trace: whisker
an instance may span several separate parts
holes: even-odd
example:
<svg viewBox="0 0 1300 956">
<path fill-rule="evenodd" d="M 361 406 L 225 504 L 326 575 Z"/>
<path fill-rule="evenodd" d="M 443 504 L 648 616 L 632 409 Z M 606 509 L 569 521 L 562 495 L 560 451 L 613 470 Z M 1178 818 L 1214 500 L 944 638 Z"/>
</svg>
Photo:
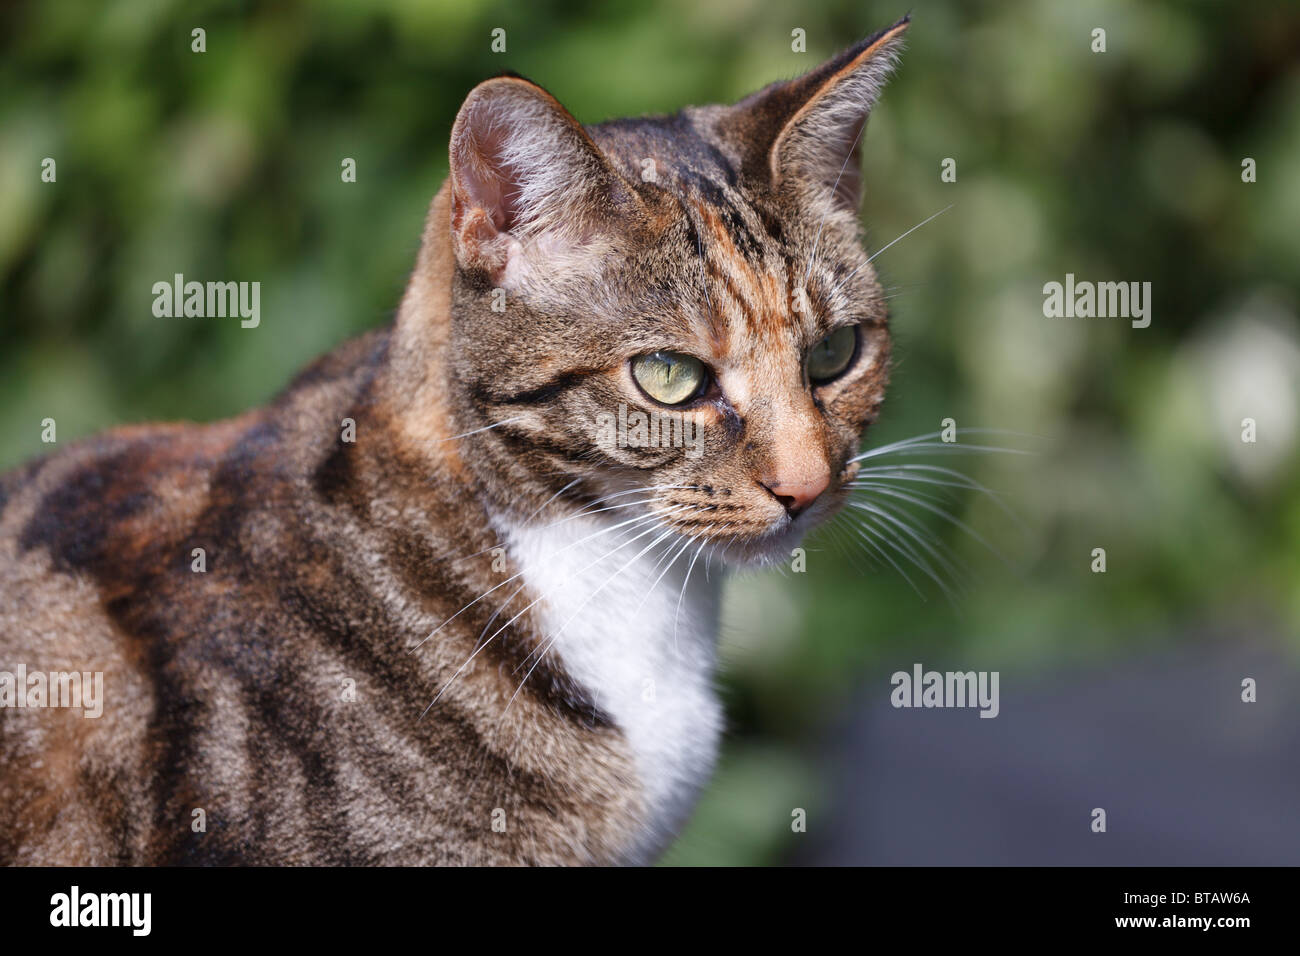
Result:
<svg viewBox="0 0 1300 956">
<path fill-rule="evenodd" d="M 883 531 L 888 537 L 882 537 L 882 542 L 890 544 L 924 573 L 943 591 L 950 603 L 955 603 L 954 595 L 949 585 L 942 580 L 929 562 L 910 544 L 888 525 L 893 525 L 913 539 L 919 544 L 955 578 L 957 573 L 946 560 L 908 525 L 882 509 L 863 502 L 852 502 L 851 506 L 867 512 L 884 520 L 887 524 L 878 526 L 878 530 Z"/>
<path fill-rule="evenodd" d="M 498 422 L 456 435 L 445 438 L 439 440 L 439 443 L 458 439 L 470 436 L 516 422 L 525 420 L 526 416 L 516 416 Z"/>
<path fill-rule="evenodd" d="M 657 585 L 676 563 L 678 559 L 693 542 L 691 538 L 687 537 L 660 574 L 648 589 L 632 613 L 635 615 L 642 608 Z M 671 545 L 663 558 L 662 556 L 652 569 L 651 573 L 661 565 L 672 550 Z"/>
<path fill-rule="evenodd" d="M 908 481 L 971 490 L 986 495 L 1021 533 L 1027 533 L 1025 526 L 1012 508 L 1003 501 L 1003 496 L 970 477 L 956 470 L 932 465 L 914 464 L 900 464 L 891 466 L 860 469 L 857 473 L 859 477 L 848 483 L 848 487 L 854 488 L 862 477 L 871 478 L 881 481 Z M 943 474 L 956 480 L 944 481 L 928 477 L 929 473 Z M 926 472 L 927 475 L 918 475 L 913 472 Z"/>
<path fill-rule="evenodd" d="M 943 436 L 943 430 L 928 433 L 896 441 L 861 453 L 849 460 L 855 462 L 886 455 L 920 451 L 932 451 L 952 453 L 1000 453 L 1032 455 L 1032 451 L 1001 446 L 975 445 L 953 442 L 935 441 Z M 998 435 L 1032 439 L 1037 436 L 1001 429 L 975 428 L 955 429 L 958 438 L 962 435 Z"/>
<path fill-rule="evenodd" d="M 414 646 L 408 649 L 408 653 L 413 653 L 426 643 L 462 613 L 499 588 L 522 575 L 522 571 L 516 573 L 505 579 L 474 599 L 447 618 L 428 635 Z"/>
<path fill-rule="evenodd" d="M 707 539 L 701 539 L 700 543 L 690 561 L 684 579 L 674 615 L 673 644 L 675 654 L 679 655 L 679 648 L 677 638 L 679 621 L 682 604 L 694 566 L 708 542 Z"/>
<path fill-rule="evenodd" d="M 884 492 L 891 490 L 896 490 L 893 485 L 889 484 L 886 478 L 879 478 L 874 480 L 854 482 L 851 486 L 854 490 L 869 491 L 876 490 Z M 942 505 L 951 499 L 953 495 L 940 492 L 923 491 L 915 490 L 910 493 L 936 505 Z"/>
<path fill-rule="evenodd" d="M 877 487 L 876 490 L 880 493 L 912 503 L 943 518 L 956 527 L 964 531 L 995 555 L 1005 564 L 1010 566 L 1010 562 L 994 547 L 976 531 L 963 521 L 944 509 L 928 503 L 915 495 L 885 487 Z"/>
<path fill-rule="evenodd" d="M 672 529 L 669 529 L 625 564 L 584 600 L 546 642 L 537 660 L 528 671 L 503 710 L 502 715 L 503 720 L 513 702 L 541 662 L 567 626 L 588 603 L 610 583 L 629 568 L 641 557 L 665 539 L 675 533 Z"/>
<path fill-rule="evenodd" d="M 497 584 L 446 619 L 425 638 L 407 651 L 412 653 L 437 634 L 444 627 L 463 612 L 502 586 L 521 576 L 523 572 L 517 572 Z M 599 530 L 588 535 L 557 550 L 552 557 L 594 538 L 618 529 L 628 524 L 654 517 L 642 515 Z"/>
<path fill-rule="evenodd" d="M 529 521 L 534 517 L 542 510 L 565 492 L 583 480 L 581 477 L 574 479 L 557 491 L 541 505 L 525 518 L 525 523 Z"/>
<path fill-rule="evenodd" d="M 665 539 L 671 536 L 676 531 L 670 527 L 667 530 L 669 533 L 662 536 L 654 542 L 632 560 L 634 561 L 648 551 L 652 549 Z M 652 568 L 651 573 L 658 568 L 667 559 L 670 554 L 672 554 L 673 542 L 670 541 L 665 553 L 661 556 Z M 648 599 L 650 592 L 653 591 L 655 585 L 657 585 L 659 578 L 655 581 L 643 596 L 641 601 L 632 613 L 633 615 L 639 611 L 644 604 L 645 600 Z M 690 511 L 697 511 L 702 510 L 702 506 L 694 505 L 683 506 Z M 521 666 L 528 661 L 537 650 L 535 647 L 532 653 L 526 656 L 523 662 L 521 662 Z M 578 612 L 575 609 L 574 615 L 569 618 L 562 627 L 562 631 Z M 592 594 L 579 606 L 578 610 L 585 606 L 586 603 L 591 600 Z M 684 550 L 684 546 L 691 543 L 689 538 L 684 543 L 683 548 L 678 550 L 678 556 Z M 665 571 L 660 576 L 660 580 L 666 572 L 672 566 L 670 561 L 669 568 L 665 568 Z M 615 577 L 619 573 L 626 569 L 620 569 L 620 572 L 616 572 Z M 517 672 L 519 668 L 516 666 L 515 671 Z M 556 634 L 557 638 L 559 633 L 557 630 Z M 676 558 L 674 556 L 673 561 L 675 562 Z M 646 533 L 650 533 L 648 530 Z M 652 527 L 651 531 L 654 530 Z M 585 572 L 586 568 L 583 569 Z"/>
<path fill-rule="evenodd" d="M 670 485 L 666 486 L 647 486 L 603 496 L 585 504 L 578 512 L 564 517 L 550 524 L 541 526 L 541 530 L 552 528 L 571 520 L 590 515 L 625 507 L 654 502 L 656 498 L 652 497 L 607 508 L 592 509 L 597 504 L 626 495 L 658 490 L 696 490 L 699 486 L 691 485 Z M 469 559 L 492 551 L 501 545 L 497 544 L 473 553 L 449 560 L 453 563 Z M 568 485 L 550 499 L 552 501 L 561 493 L 582 479 L 580 477 Z"/>
<path fill-rule="evenodd" d="M 915 524 L 905 519 L 914 517 L 910 514 L 888 511 L 881 502 L 859 502 L 859 504 L 906 533 L 910 538 L 926 550 L 952 578 L 953 587 L 961 585 L 972 572 L 970 567 L 952 548 L 922 525 Z"/>
<path fill-rule="evenodd" d="M 819 225 L 803 282 L 805 289 L 815 264 L 821 235 L 826 221 L 833 208 L 833 204 L 828 204 Z M 832 187 L 831 193 L 835 193 L 839 183 L 850 161 L 854 159 L 854 152 L 866 127 L 866 123 L 864 121 L 859 127 L 856 135 Z"/>
<path fill-rule="evenodd" d="M 499 628 L 485 641 L 477 647 L 437 693 L 434 698 L 421 714 L 421 720 L 427 714 L 456 679 L 477 656 L 486 647 L 500 634 L 521 617 L 530 609 L 544 599 L 545 595 L 541 595 L 532 601 Z M 602 562 L 623 548 L 647 534 L 653 533 L 656 529 L 657 523 L 630 539 L 618 545 L 614 548 L 597 558 L 583 567 L 577 574 L 581 574 L 592 567 Z M 662 517 L 655 515 L 646 515 L 632 520 L 647 521 L 651 521 Z M 664 513 L 667 515 L 683 509 L 674 509 Z M 566 550 L 574 545 L 571 544 L 559 550 Z M 517 596 L 522 587 L 514 592 Z M 605 529 L 601 533 L 613 529 Z M 597 536 L 593 534 L 587 538 Z"/>
<path fill-rule="evenodd" d="M 851 461 L 860 461 L 887 455 L 901 455 L 921 452 L 947 454 L 998 453 L 1024 455 L 1033 455 L 1032 451 L 995 446 L 965 445 L 964 444 L 941 442 L 933 442 L 917 443 L 887 451 L 874 450 L 856 457 Z"/>
<path fill-rule="evenodd" d="M 553 528 L 570 520 L 638 504 L 651 503 L 659 499 L 653 496 L 641 500 L 609 507 L 590 510 L 595 505 L 626 495 L 654 491 L 679 490 L 697 490 L 699 486 L 693 485 L 669 485 L 667 486 L 647 486 L 643 488 L 633 489 L 601 497 L 589 503 L 582 510 L 558 520 L 552 524 L 543 526 L 543 529 Z"/>
<path fill-rule="evenodd" d="M 937 218 L 951 209 L 956 203 L 952 203 L 918 223 L 884 246 L 868 257 L 868 262 L 873 260 L 885 251 L 923 226 Z"/>
<path fill-rule="evenodd" d="M 898 572 L 917 594 L 923 602 L 927 602 L 926 596 L 901 566 L 896 563 L 890 555 L 874 541 L 868 532 L 875 531 L 878 537 L 880 532 L 875 526 L 865 515 L 857 514 L 850 515 L 857 523 L 852 527 L 866 545 L 878 554 L 892 567 Z"/>
<path fill-rule="evenodd" d="M 849 545 L 853 544 L 852 539 L 845 540 L 849 532 L 840 522 L 831 522 L 824 526 L 826 535 L 831 539 L 840 555 L 847 559 L 859 573 L 864 575 L 868 572 L 858 563 L 859 553 Z M 879 565 L 873 560 L 873 565 Z"/>
<path fill-rule="evenodd" d="M 830 295 L 837 293 L 864 267 L 885 251 L 920 228 L 951 209 L 955 203 L 949 205 L 915 225 L 875 252 L 868 256 L 865 262 L 850 272 L 844 279 L 839 281 Z"/>
<path fill-rule="evenodd" d="M 710 577 L 711 561 L 715 553 L 717 548 L 722 542 L 722 538 L 717 537 L 714 542 L 705 558 L 705 563 L 706 583 L 710 581 Z"/>
<path fill-rule="evenodd" d="M 503 547 L 499 540 L 492 545 L 474 552 L 454 558 L 445 558 L 448 564 L 455 564 L 493 552 Z M 645 499 L 645 500 L 612 507 L 607 509 L 601 509 L 597 512 L 590 512 L 592 514 L 616 510 L 626 507 L 633 507 L 640 504 L 650 503 L 654 499 Z M 546 530 L 573 518 L 583 516 L 576 513 L 549 525 L 543 525 L 539 530 Z"/>
</svg>

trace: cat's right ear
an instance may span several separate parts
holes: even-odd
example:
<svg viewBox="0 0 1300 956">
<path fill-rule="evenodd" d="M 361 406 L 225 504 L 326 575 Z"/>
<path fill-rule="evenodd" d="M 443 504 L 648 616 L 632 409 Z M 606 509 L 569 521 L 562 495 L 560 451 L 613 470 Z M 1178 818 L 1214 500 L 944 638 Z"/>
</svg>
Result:
<svg viewBox="0 0 1300 956">
<path fill-rule="evenodd" d="M 855 221 L 860 199 L 860 153 L 862 130 L 899 54 L 908 17 L 866 39 L 795 80 L 775 83 L 735 105 L 724 113 L 719 125 L 739 147 L 745 173 L 775 190 L 797 194 L 810 210 L 838 213 Z"/>
<path fill-rule="evenodd" d="M 453 246 L 459 264 L 466 270 L 484 272 L 495 285 L 515 289 L 532 277 L 588 264 L 600 256 L 602 228 L 616 207 L 634 198 L 574 117 L 544 89 L 520 77 L 506 76 L 486 81 L 471 90 L 454 123 L 450 141 L 451 223 Z"/>
</svg>

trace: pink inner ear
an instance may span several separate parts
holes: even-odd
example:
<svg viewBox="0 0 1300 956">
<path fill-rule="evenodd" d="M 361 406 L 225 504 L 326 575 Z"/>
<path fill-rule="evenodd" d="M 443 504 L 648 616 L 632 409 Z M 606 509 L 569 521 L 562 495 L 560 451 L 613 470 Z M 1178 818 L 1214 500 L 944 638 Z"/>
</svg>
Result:
<svg viewBox="0 0 1300 956">
<path fill-rule="evenodd" d="M 546 271 L 590 272 L 599 260 L 598 226 L 591 220 L 606 206 L 616 207 L 612 196 L 619 182 L 581 127 L 551 97 L 519 80 L 500 78 L 481 85 L 470 94 L 454 126 L 450 151 L 452 187 L 451 224 L 455 254 L 463 267 L 487 271 L 494 281 L 522 285 L 529 275 Z"/>
<path fill-rule="evenodd" d="M 520 170 L 504 159 L 509 127 L 493 114 L 490 106 L 478 105 L 473 110 L 454 152 L 456 164 L 456 183 L 461 195 L 456 197 L 468 206 L 482 208 L 498 231 L 508 232 L 519 222 L 518 202 L 523 188 L 518 182 Z"/>
</svg>

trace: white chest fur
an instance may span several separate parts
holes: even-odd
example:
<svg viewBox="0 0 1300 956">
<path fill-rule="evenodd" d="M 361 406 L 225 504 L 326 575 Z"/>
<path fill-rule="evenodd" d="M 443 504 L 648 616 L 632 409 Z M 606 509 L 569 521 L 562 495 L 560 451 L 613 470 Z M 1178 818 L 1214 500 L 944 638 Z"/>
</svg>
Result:
<svg viewBox="0 0 1300 956">
<path fill-rule="evenodd" d="M 596 705 L 613 719 L 631 745 L 647 809 L 646 827 L 636 855 L 648 861 L 671 840 L 691 809 L 712 768 L 722 726 L 721 708 L 713 686 L 717 629 L 719 569 L 713 566 L 707 579 L 703 557 L 690 566 L 697 546 L 682 547 L 676 536 L 644 551 L 663 534 L 662 528 L 635 538 L 646 527 L 597 533 L 613 525 L 596 517 L 500 528 L 532 594 L 543 599 L 537 606 L 552 646 L 548 652 L 588 691 Z M 626 520 L 627 510 L 613 511 Z"/>
</svg>

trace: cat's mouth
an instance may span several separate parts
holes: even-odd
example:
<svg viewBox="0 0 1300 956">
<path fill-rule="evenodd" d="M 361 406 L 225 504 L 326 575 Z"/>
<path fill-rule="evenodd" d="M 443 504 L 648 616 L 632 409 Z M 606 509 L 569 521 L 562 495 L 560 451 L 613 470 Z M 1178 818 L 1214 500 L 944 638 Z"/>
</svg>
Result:
<svg viewBox="0 0 1300 956">
<path fill-rule="evenodd" d="M 849 483 L 858 470 L 858 464 L 850 462 L 843 467 L 833 485 L 810 507 L 796 515 L 785 515 L 775 520 L 766 528 L 756 533 L 741 532 L 718 535 L 717 555 L 727 564 L 738 567 L 754 568 L 790 565 L 805 559 L 799 547 L 807 534 L 832 519 L 843 507 L 847 499 Z"/>
<path fill-rule="evenodd" d="M 717 546 L 717 554 L 726 563 L 735 567 L 756 568 L 789 565 L 802 559 L 799 548 L 807 534 L 830 519 L 840 508 L 842 493 L 838 491 L 827 499 L 794 517 L 785 517 L 776 522 L 767 530 L 757 534 L 740 534 L 720 536 L 721 545 Z"/>
</svg>

